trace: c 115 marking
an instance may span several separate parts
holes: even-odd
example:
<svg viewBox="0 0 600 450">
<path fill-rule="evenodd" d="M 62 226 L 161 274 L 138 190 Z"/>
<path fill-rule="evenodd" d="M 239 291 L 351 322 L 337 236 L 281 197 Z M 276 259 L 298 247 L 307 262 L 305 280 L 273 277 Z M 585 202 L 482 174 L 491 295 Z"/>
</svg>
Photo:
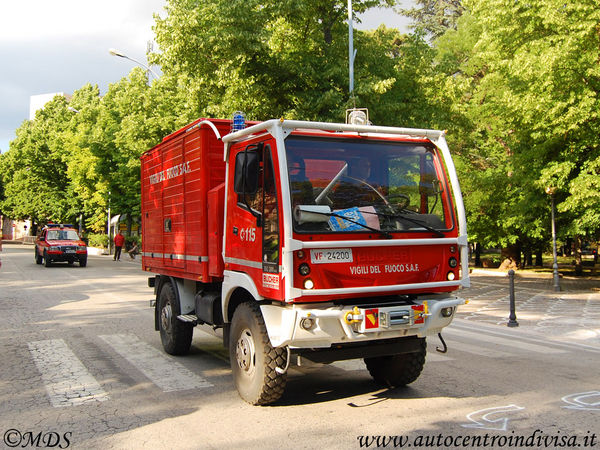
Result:
<svg viewBox="0 0 600 450">
<path fill-rule="evenodd" d="M 240 239 L 242 242 L 246 241 L 251 242 L 255 242 L 256 238 L 256 229 L 254 228 L 244 228 L 240 230 Z"/>
</svg>

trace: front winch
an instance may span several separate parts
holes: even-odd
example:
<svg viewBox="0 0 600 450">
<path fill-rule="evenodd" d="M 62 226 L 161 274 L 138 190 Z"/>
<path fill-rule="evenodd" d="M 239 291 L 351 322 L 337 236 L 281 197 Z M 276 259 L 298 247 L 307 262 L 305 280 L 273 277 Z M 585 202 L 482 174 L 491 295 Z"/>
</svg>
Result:
<svg viewBox="0 0 600 450">
<path fill-rule="evenodd" d="M 371 308 L 361 308 L 355 307 L 344 315 L 345 322 L 353 327 L 355 331 L 361 333 L 382 331 L 397 328 L 408 328 L 425 323 L 425 319 L 430 316 L 426 300 L 422 304 L 387 307 Z"/>
</svg>

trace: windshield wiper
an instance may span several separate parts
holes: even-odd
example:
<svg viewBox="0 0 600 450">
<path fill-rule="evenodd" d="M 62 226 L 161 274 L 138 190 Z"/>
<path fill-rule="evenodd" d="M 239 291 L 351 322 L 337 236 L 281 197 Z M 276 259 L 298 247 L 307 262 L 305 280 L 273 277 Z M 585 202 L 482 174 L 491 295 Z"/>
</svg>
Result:
<svg viewBox="0 0 600 450">
<path fill-rule="evenodd" d="M 393 237 L 389 232 L 371 227 L 367 225 L 338 214 L 332 212 L 330 213 L 322 213 L 328 215 L 331 217 L 335 217 L 340 218 L 351 223 L 358 225 L 368 230 L 379 233 L 387 239 L 392 239 Z"/>
<path fill-rule="evenodd" d="M 393 237 L 389 232 L 379 229 L 374 228 L 367 225 L 351 219 L 339 214 L 329 211 L 321 211 L 315 208 L 306 209 L 302 209 L 302 206 L 299 205 L 295 208 L 299 211 L 294 213 L 296 220 L 302 223 L 299 215 L 297 214 L 302 214 L 302 212 L 310 214 L 317 214 L 322 215 L 328 217 L 334 217 L 342 219 L 346 221 L 360 226 L 365 229 L 375 232 L 382 235 L 387 239 L 392 239 Z"/>
<path fill-rule="evenodd" d="M 373 212 L 366 212 L 366 211 L 362 213 L 373 214 L 382 217 L 394 219 L 398 219 L 413 223 L 422 227 L 428 231 L 434 233 L 436 237 L 445 237 L 444 233 L 428 225 L 424 222 L 420 220 L 407 217 L 401 214 L 392 214 Z M 414 213 L 413 211 L 407 210 L 407 212 Z"/>
</svg>

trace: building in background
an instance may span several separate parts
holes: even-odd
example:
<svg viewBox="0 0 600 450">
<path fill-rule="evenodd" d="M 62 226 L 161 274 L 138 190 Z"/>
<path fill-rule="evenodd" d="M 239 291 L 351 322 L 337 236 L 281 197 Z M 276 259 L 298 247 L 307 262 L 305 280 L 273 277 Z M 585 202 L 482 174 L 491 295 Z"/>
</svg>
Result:
<svg viewBox="0 0 600 450">
<path fill-rule="evenodd" d="M 30 96 L 30 107 L 29 120 L 34 120 L 36 112 L 44 107 L 46 103 L 47 103 L 54 99 L 55 96 L 63 96 L 70 102 L 72 95 L 61 92 L 55 93 L 50 93 L 35 95 Z"/>
<path fill-rule="evenodd" d="M 31 223 L 29 220 L 23 221 L 16 221 L 8 218 L 4 216 L 0 216 L 1 232 L 2 236 L 0 237 L 4 240 L 21 240 L 30 234 L 31 227 Z"/>
</svg>

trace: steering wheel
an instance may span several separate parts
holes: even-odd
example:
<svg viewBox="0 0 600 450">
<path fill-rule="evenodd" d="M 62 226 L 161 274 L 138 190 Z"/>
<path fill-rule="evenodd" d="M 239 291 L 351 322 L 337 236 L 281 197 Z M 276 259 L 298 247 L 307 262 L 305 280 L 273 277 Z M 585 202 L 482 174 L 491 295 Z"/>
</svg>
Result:
<svg viewBox="0 0 600 450">
<path fill-rule="evenodd" d="M 389 206 L 391 204 L 390 203 L 386 197 L 373 186 L 364 180 L 346 175 L 344 175 L 340 178 L 351 180 L 365 186 L 371 191 L 375 193 L 379 199 L 381 199 L 382 203 Z M 339 187 L 339 184 L 337 184 L 333 189 L 334 193 Z"/>
<path fill-rule="evenodd" d="M 399 193 L 390 193 L 392 194 L 388 194 L 387 199 L 389 203 L 390 204 L 394 204 L 398 209 L 402 210 L 407 208 L 410 203 L 410 199 L 407 195 Z"/>
</svg>

